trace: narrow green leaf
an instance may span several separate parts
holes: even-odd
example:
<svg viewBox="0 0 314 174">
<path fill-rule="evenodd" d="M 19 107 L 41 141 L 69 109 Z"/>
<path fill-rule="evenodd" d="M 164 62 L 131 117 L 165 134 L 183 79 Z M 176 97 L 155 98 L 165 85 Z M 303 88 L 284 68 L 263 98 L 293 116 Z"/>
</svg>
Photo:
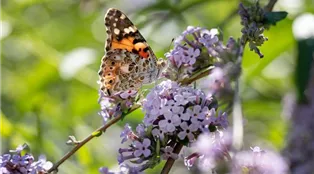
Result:
<svg viewBox="0 0 314 174">
<path fill-rule="evenodd" d="M 286 18 L 286 17 L 288 13 L 284 11 L 281 11 L 277 12 L 266 12 L 264 16 L 264 24 L 276 25 L 276 23 Z"/>
<path fill-rule="evenodd" d="M 305 103 L 307 100 L 305 95 L 304 92 L 306 90 L 310 76 L 310 73 L 313 61 L 314 49 L 314 38 L 309 38 L 311 39 L 299 40 L 298 43 L 298 52 L 296 69 L 295 74 L 295 80 L 297 91 L 297 98 L 299 103 Z"/>
</svg>

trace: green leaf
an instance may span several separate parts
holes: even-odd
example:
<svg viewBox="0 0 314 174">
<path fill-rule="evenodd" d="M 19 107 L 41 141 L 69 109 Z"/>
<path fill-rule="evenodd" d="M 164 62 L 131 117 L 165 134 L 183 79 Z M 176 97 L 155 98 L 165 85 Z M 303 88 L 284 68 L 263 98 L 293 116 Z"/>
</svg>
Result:
<svg viewBox="0 0 314 174">
<path fill-rule="evenodd" d="M 295 74 L 295 80 L 297 91 L 297 98 L 299 103 L 303 103 L 307 101 L 306 97 L 304 93 L 308 85 L 308 82 L 310 77 L 310 73 L 312 65 L 314 52 L 314 39 L 312 38 L 308 38 L 310 39 L 300 40 L 298 42 L 298 53 L 296 69 Z"/>
<path fill-rule="evenodd" d="M 276 25 L 276 23 L 284 19 L 284 17 L 285 19 L 288 13 L 284 11 L 280 11 L 278 12 L 266 12 L 264 16 L 264 24 Z"/>
</svg>

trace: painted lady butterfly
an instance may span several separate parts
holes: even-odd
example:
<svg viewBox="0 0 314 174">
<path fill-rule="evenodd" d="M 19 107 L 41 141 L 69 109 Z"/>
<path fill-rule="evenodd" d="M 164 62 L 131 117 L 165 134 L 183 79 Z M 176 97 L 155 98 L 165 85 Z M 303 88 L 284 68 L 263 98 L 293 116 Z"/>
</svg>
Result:
<svg viewBox="0 0 314 174">
<path fill-rule="evenodd" d="M 146 41 L 126 15 L 116 9 L 110 8 L 105 15 L 105 21 L 106 31 L 108 36 L 105 47 L 106 54 L 102 57 L 102 62 L 99 73 L 101 89 L 107 96 L 112 96 L 121 92 L 133 90 L 138 91 L 142 84 L 147 84 L 157 80 L 166 64 L 162 59 L 158 60 L 149 46 Z"/>
</svg>

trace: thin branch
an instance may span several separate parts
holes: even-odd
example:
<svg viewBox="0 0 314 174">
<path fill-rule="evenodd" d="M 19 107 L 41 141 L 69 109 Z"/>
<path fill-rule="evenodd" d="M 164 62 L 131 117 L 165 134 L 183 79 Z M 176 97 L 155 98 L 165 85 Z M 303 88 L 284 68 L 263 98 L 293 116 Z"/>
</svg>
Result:
<svg viewBox="0 0 314 174">
<path fill-rule="evenodd" d="M 235 93 L 233 101 L 233 107 L 232 111 L 233 115 L 233 146 L 236 150 L 240 150 L 242 146 L 243 140 L 243 115 L 241 105 L 240 93 L 239 86 L 239 79 L 237 79 L 235 83 Z"/>
<path fill-rule="evenodd" d="M 202 71 L 199 72 L 201 73 L 198 73 L 190 78 L 186 79 L 185 79 L 179 83 L 187 85 L 192 83 L 199 79 L 200 79 L 209 75 L 209 74 L 214 67 L 211 67 Z"/>
<path fill-rule="evenodd" d="M 108 128 L 117 122 L 122 118 L 122 115 L 119 115 L 111 120 L 106 124 L 105 124 L 97 129 L 92 133 L 81 141 L 79 141 L 79 143 L 59 160 L 60 161 L 56 162 L 52 168 L 48 170 L 48 174 L 49 173 L 58 169 L 59 166 L 70 157 L 84 145 L 88 142 L 99 135 L 95 134 L 97 135 L 93 134 L 96 132 L 104 132 Z M 134 111 L 140 107 L 139 105 L 135 105 L 135 106 L 131 108 L 131 110 L 126 114 L 129 114 Z"/>
<path fill-rule="evenodd" d="M 168 174 L 172 167 L 175 161 L 176 160 L 172 158 L 168 158 L 168 159 L 163 168 L 161 172 L 161 174 Z M 178 154 L 179 154 L 183 146 L 181 143 L 177 143 L 175 147 L 174 148 L 173 153 Z"/>
<path fill-rule="evenodd" d="M 235 93 L 233 101 L 233 111 L 232 109 L 233 117 L 233 147 L 237 150 L 241 149 L 243 141 L 243 115 L 241 106 L 240 91 L 239 84 L 239 80 L 240 76 L 236 79 L 235 86 Z M 241 67 L 244 49 L 246 44 L 241 38 L 237 61 L 235 65 Z M 270 0 L 268 4 L 264 7 L 265 11 L 272 11 L 273 8 L 277 0 Z"/>
<path fill-rule="evenodd" d="M 276 0 L 270 0 L 269 2 L 264 8 L 265 11 L 268 12 L 272 11 L 276 2 L 278 1 Z"/>
</svg>

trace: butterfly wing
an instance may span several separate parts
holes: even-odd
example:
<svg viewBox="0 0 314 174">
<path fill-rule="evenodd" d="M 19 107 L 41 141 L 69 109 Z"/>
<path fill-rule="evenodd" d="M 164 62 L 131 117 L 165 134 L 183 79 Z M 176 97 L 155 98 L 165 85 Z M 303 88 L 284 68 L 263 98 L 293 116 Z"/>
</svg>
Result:
<svg viewBox="0 0 314 174">
<path fill-rule="evenodd" d="M 146 41 L 126 15 L 116 9 L 110 8 L 105 15 L 105 24 L 108 37 L 105 46 L 106 53 L 102 59 L 102 64 L 99 72 L 101 88 L 108 96 L 113 95 L 116 93 L 132 89 L 133 90 L 138 90 L 142 84 L 150 83 L 158 78 L 159 70 L 156 57 Z"/>
</svg>

